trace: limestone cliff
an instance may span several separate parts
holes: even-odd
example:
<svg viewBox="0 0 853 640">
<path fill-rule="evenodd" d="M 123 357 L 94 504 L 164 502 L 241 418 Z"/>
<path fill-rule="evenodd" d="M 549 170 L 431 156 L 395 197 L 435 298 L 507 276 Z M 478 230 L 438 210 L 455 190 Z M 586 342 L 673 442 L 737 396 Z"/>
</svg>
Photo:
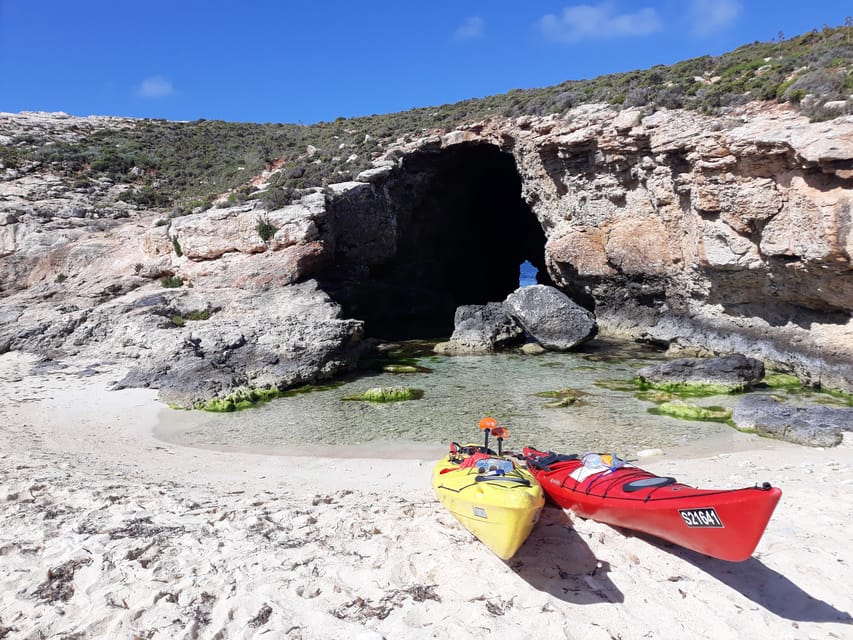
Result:
<svg viewBox="0 0 853 640">
<path fill-rule="evenodd" d="M 306 191 L 299 202 L 270 212 L 255 202 L 172 218 L 115 200 L 123 186 L 107 183 L 76 190 L 63 186 L 47 166 L 0 169 L 0 351 L 23 348 L 56 358 L 75 355 L 118 360 L 134 366 L 126 383 L 161 387 L 163 397 L 183 406 L 245 386 L 288 386 L 332 376 L 355 365 L 363 335 L 449 335 L 455 306 L 501 300 L 518 285 L 518 263 L 527 258 L 540 268 L 540 282 L 556 285 L 596 314 L 601 333 L 634 338 L 693 352 L 743 352 L 829 387 L 853 390 L 853 285 L 851 215 L 853 200 L 853 117 L 812 124 L 794 111 L 761 103 L 716 118 L 684 111 L 621 111 L 590 104 L 557 116 L 486 121 L 455 131 L 436 131 L 394 146 L 355 181 Z M 132 120 L 0 115 L 0 142 L 11 141 L 29 126 L 54 137 L 76 135 L 98 127 L 134 126 Z"/>
<path fill-rule="evenodd" d="M 814 124 L 786 108 L 754 105 L 724 117 L 705 117 L 694 112 L 660 111 L 645 116 L 641 110 L 616 111 L 602 106 L 585 106 L 560 117 L 483 123 L 462 131 L 420 140 L 399 150 L 403 172 L 410 154 L 433 153 L 459 145 L 489 144 L 512 154 L 522 181 L 522 194 L 548 238 L 544 250 L 548 273 L 556 284 L 594 309 L 603 332 L 670 345 L 674 349 L 702 352 L 744 351 L 790 369 L 811 382 L 850 389 L 853 380 L 853 284 L 851 214 L 853 207 L 853 117 Z"/>
</svg>

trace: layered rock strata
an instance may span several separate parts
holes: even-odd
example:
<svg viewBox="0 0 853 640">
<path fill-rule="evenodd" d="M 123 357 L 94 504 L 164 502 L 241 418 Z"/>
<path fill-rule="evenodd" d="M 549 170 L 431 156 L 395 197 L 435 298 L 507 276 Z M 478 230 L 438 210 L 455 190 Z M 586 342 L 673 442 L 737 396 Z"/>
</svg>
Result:
<svg viewBox="0 0 853 640">
<path fill-rule="evenodd" d="M 656 343 L 687 353 L 743 353 L 828 387 L 853 390 L 853 234 L 853 117 L 815 124 L 785 108 L 756 104 L 717 118 L 690 112 L 625 110 L 590 104 L 560 115 L 482 122 L 454 132 L 436 131 L 395 146 L 356 181 L 306 192 L 298 203 L 272 212 L 253 204 L 206 210 L 175 219 L 116 200 L 125 186 L 107 181 L 81 190 L 68 186 L 47 167 L 0 168 L 0 350 L 33 350 L 49 357 L 88 356 L 127 362 L 134 368 L 126 383 L 159 386 L 164 399 L 183 406 L 245 386 L 287 386 L 332 376 L 355 365 L 362 338 L 379 321 L 363 319 L 384 305 L 389 327 L 432 315 L 464 305 L 502 299 L 517 286 L 517 262 L 529 256 L 545 278 L 593 313 L 602 333 Z M 134 127 L 133 121 L 5 114 L 0 117 L 2 144 L 14 145 L 23 132 L 37 130 L 45 138 L 78 135 L 99 127 Z M 490 197 L 488 169 L 493 166 L 518 185 L 517 202 L 506 204 L 516 187 Z M 257 230 L 261 221 L 274 231 L 266 237 Z"/>
<path fill-rule="evenodd" d="M 851 215 L 853 208 L 853 117 L 815 124 L 782 106 L 754 105 L 724 117 L 708 117 L 689 112 L 625 110 L 621 112 L 590 104 L 572 111 L 564 117 L 520 118 L 512 122 L 487 122 L 456 132 L 416 141 L 397 152 L 404 154 L 431 153 L 457 145 L 491 144 L 512 154 L 522 180 L 522 195 L 548 236 L 544 251 L 549 276 L 558 287 L 595 312 L 602 333 L 658 343 L 688 354 L 743 352 L 789 371 L 811 383 L 846 389 L 853 387 L 853 285 Z"/>
</svg>

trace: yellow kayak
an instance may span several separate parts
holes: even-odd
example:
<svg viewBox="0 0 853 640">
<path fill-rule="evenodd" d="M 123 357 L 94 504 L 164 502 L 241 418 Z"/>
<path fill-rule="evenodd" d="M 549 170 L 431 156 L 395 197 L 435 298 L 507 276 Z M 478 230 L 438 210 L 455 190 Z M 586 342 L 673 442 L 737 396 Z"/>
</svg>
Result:
<svg viewBox="0 0 853 640">
<path fill-rule="evenodd" d="M 433 487 L 439 500 L 460 523 L 502 559 L 507 560 L 515 554 L 527 538 L 538 519 L 544 504 L 543 490 L 537 480 L 513 459 L 494 454 L 486 447 L 452 445 L 450 454 L 436 464 L 433 471 Z"/>
</svg>

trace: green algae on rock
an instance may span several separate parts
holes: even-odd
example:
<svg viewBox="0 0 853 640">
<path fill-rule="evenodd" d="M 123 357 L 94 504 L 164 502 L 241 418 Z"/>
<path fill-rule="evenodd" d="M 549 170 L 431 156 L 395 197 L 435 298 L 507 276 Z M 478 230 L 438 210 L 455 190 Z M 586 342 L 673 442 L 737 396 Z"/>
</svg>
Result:
<svg viewBox="0 0 853 640">
<path fill-rule="evenodd" d="M 355 400 L 381 403 L 414 400 L 422 398 L 424 394 L 423 390 L 406 387 L 378 387 L 369 389 L 363 393 L 342 398 L 344 400 Z"/>
<path fill-rule="evenodd" d="M 589 394 L 585 392 L 571 388 L 566 387 L 561 389 L 545 391 L 533 394 L 538 397 L 553 398 L 573 397 L 576 398 Z"/>
<path fill-rule="evenodd" d="M 800 389 L 804 387 L 804 385 L 802 381 L 794 375 L 782 373 L 770 373 L 765 375 L 763 382 L 766 386 L 776 389 Z"/>
<path fill-rule="evenodd" d="M 746 386 L 734 384 L 702 382 L 668 382 L 652 383 L 640 377 L 634 378 L 634 383 L 640 391 L 657 390 L 677 395 L 681 397 L 705 397 L 717 395 L 725 395 L 739 393 L 746 390 Z"/>
<path fill-rule="evenodd" d="M 204 402 L 197 403 L 193 408 L 218 413 L 224 413 L 247 409 L 259 404 L 281 397 L 291 397 L 317 391 L 331 390 L 340 386 L 341 382 L 334 382 L 329 384 L 317 385 L 305 385 L 285 390 L 281 390 L 275 387 L 267 388 L 250 388 L 242 389 L 223 398 L 214 398 Z"/>
<path fill-rule="evenodd" d="M 345 383 L 339 380 L 325 383 L 323 384 L 310 384 L 288 389 L 280 393 L 280 397 L 292 397 L 316 392 L 333 390 L 343 385 Z"/>
<path fill-rule="evenodd" d="M 552 401 L 545 404 L 545 408 L 563 408 L 571 406 L 584 406 L 586 403 L 573 396 L 558 397 Z"/>
<path fill-rule="evenodd" d="M 845 406 L 853 407 L 853 394 L 839 389 L 823 388 L 819 387 L 807 395 L 811 395 L 813 401 L 821 405 L 838 406 L 844 407 Z"/>
<path fill-rule="evenodd" d="M 773 373 L 765 376 L 764 383 L 767 387 L 787 392 L 788 394 L 808 396 L 816 403 L 833 406 L 853 406 L 853 394 L 842 390 L 809 386 L 795 376 L 783 373 Z"/>
<path fill-rule="evenodd" d="M 673 401 L 671 402 L 664 402 L 653 408 L 648 409 L 649 413 L 660 415 L 664 415 L 685 420 L 691 420 L 721 422 L 729 422 L 732 414 L 732 410 L 727 408 L 716 406 L 704 407 L 679 401 Z"/>
<path fill-rule="evenodd" d="M 249 388 L 239 390 L 223 398 L 213 398 L 204 403 L 198 403 L 194 408 L 216 413 L 231 412 L 249 408 L 259 403 L 268 401 L 284 395 L 278 388 L 261 388 L 259 389 Z"/>
</svg>

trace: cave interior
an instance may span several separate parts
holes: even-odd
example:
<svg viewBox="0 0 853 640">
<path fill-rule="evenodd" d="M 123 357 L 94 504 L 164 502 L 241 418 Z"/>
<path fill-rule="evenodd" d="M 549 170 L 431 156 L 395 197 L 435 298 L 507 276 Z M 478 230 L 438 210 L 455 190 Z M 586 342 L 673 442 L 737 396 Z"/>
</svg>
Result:
<svg viewBox="0 0 853 640">
<path fill-rule="evenodd" d="M 338 273 L 347 273 L 349 286 L 332 286 L 327 289 L 342 306 L 345 316 L 364 320 L 367 335 L 387 340 L 444 339 L 452 333 L 454 314 L 457 306 L 501 301 L 519 286 L 521 264 L 526 261 L 538 270 L 536 280 L 542 284 L 552 284 L 545 267 L 544 256 L 545 235 L 539 221 L 522 197 L 522 182 L 512 154 L 488 144 L 470 144 L 411 155 L 386 183 L 388 207 L 393 211 L 395 220 L 395 249 L 392 255 L 378 263 L 367 265 L 337 265 Z"/>
</svg>

